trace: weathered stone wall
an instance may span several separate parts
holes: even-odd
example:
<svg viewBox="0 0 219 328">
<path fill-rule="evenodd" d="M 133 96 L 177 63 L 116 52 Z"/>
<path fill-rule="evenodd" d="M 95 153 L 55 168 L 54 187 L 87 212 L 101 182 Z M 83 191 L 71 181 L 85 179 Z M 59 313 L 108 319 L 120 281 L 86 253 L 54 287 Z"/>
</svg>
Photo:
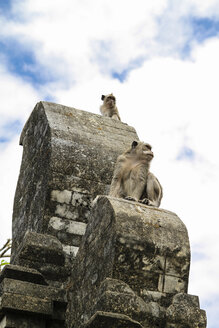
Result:
<svg viewBox="0 0 219 328">
<path fill-rule="evenodd" d="M 185 226 L 175 214 L 164 210 L 110 197 L 101 197 L 96 198 L 90 219 L 72 270 L 72 280 L 74 284 L 72 290 L 72 300 L 69 304 L 70 327 L 79 328 L 87 324 L 87 327 L 99 327 L 99 323 L 95 326 L 93 321 L 98 322 L 100 313 L 107 318 L 107 313 L 114 313 L 127 316 L 145 328 L 168 327 L 177 327 L 166 324 L 172 323 L 177 306 L 182 307 L 185 313 L 189 312 L 188 318 L 184 318 L 183 327 L 205 327 L 205 313 L 199 309 L 196 297 L 187 294 L 190 260 L 190 249 L 187 231 Z M 185 304 L 190 304 L 193 299 L 195 312 Z M 187 295 L 183 297 L 174 298 L 175 295 Z"/>
<path fill-rule="evenodd" d="M 40 226 L 44 215 L 46 198 L 47 196 L 48 183 L 50 175 L 49 168 L 49 162 L 51 154 L 51 134 L 48 122 L 45 118 L 44 110 L 38 105 L 37 105 L 26 125 L 21 136 L 21 144 L 23 144 L 23 155 L 17 187 L 14 200 L 13 218 L 12 227 L 12 249 L 11 260 L 13 264 L 20 242 L 21 242 L 26 231 L 36 231 L 40 230 Z"/>
<path fill-rule="evenodd" d="M 35 107 L 23 130 L 20 141 L 23 146 L 23 155 L 20 173 L 15 196 L 13 216 L 13 234 L 12 263 L 17 263 L 16 257 L 22 244 L 24 234 L 28 231 L 50 234 L 56 236 L 61 243 L 66 254 L 76 254 L 89 217 L 91 201 L 99 194 L 107 194 L 117 156 L 129 146 L 133 140 L 138 139 L 135 130 L 127 124 L 83 111 L 48 102 L 40 102 Z"/>
<path fill-rule="evenodd" d="M 65 316 L 67 301 L 65 290 L 49 286 L 45 280 L 44 276 L 36 270 L 24 267 L 13 265 L 6 265 L 1 273 L 0 280 L 0 293 L 1 297 L 0 308 L 0 328 L 63 328 L 65 325 Z"/>
</svg>

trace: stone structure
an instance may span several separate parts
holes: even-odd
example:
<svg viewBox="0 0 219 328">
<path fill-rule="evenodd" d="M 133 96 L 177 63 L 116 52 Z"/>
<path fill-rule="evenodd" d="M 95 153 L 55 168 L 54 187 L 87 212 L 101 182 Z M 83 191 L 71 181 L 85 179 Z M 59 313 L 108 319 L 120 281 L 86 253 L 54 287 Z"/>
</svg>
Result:
<svg viewBox="0 0 219 328">
<path fill-rule="evenodd" d="M 99 194 L 107 194 L 110 185 L 115 162 L 118 155 L 126 149 L 134 139 L 138 139 L 135 130 L 127 125 L 101 116 L 55 104 L 40 101 L 35 107 L 21 134 L 20 143 L 23 147 L 23 156 L 20 173 L 15 196 L 13 216 L 13 236 L 12 263 L 17 262 L 16 258 L 26 230 L 55 236 L 62 243 L 64 252 L 69 255 L 76 253 L 85 230 L 89 215 L 91 201 Z"/>
<path fill-rule="evenodd" d="M 73 327 L 102 327 L 100 322 L 104 322 L 103 327 L 113 327 L 108 322 L 108 314 L 126 315 L 126 320 L 134 320 L 136 325 L 131 321 L 127 326 L 150 328 L 161 327 L 175 328 L 196 327 L 206 327 L 205 312 L 199 309 L 198 297 L 187 294 L 190 259 L 190 249 L 188 236 L 186 228 L 182 222 L 174 213 L 156 208 L 152 208 L 141 204 L 111 197 L 98 196 L 95 201 L 90 219 L 75 262 L 72 278 L 74 285 L 72 289 L 72 306 L 69 310 Z"/>
<path fill-rule="evenodd" d="M 13 216 L 13 242 L 11 264 L 5 267 L 0 276 L 0 328 L 83 328 L 148 328 L 162 327 L 169 328 L 206 328 L 206 313 L 199 308 L 198 296 L 187 295 L 190 259 L 190 247 L 186 228 L 182 222 L 174 213 L 133 202 L 106 196 L 108 192 L 116 159 L 134 140 L 138 140 L 135 130 L 126 124 L 102 116 L 47 102 L 40 102 L 36 106 L 25 126 L 20 139 L 23 146 L 23 157 L 15 196 Z"/>
</svg>

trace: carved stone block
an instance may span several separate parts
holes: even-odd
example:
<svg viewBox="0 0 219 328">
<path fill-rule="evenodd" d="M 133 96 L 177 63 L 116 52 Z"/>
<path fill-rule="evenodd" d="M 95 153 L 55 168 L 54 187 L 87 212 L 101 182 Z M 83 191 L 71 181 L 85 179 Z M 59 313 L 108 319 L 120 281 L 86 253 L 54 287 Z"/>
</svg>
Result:
<svg viewBox="0 0 219 328">
<path fill-rule="evenodd" d="M 38 272 L 36 270 L 14 265 L 7 265 L 3 270 L 0 276 L 0 328 L 42 328 L 49 327 L 60 328 L 65 326 L 65 315 L 67 302 L 65 290 L 58 288 L 48 286 L 42 275 Z"/>
<path fill-rule="evenodd" d="M 166 321 L 166 308 L 171 309 L 174 294 L 187 293 L 190 258 L 190 248 L 187 230 L 184 224 L 174 213 L 164 210 L 121 199 L 110 197 L 99 196 L 94 202 L 89 222 L 74 264 L 72 276 L 74 287 L 72 291 L 75 296 L 72 307 L 76 311 L 72 317 L 72 327 L 81 327 L 98 311 L 117 313 L 123 314 L 138 322 L 144 327 L 165 327 Z M 196 309 L 200 310 L 196 303 Z"/>
</svg>

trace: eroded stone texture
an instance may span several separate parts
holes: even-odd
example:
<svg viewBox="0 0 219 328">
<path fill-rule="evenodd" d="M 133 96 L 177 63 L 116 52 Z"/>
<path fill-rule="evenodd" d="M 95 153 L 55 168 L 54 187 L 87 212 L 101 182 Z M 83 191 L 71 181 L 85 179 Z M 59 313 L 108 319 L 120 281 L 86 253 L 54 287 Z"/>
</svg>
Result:
<svg viewBox="0 0 219 328">
<path fill-rule="evenodd" d="M 133 320 L 129 317 L 125 315 L 118 314 L 100 311 L 99 311 L 95 313 L 95 314 L 89 321 L 85 326 L 85 328 L 135 328 L 142 328 L 142 325 L 141 325 L 137 322 Z"/>
<path fill-rule="evenodd" d="M 16 253 L 26 231 L 51 234 L 57 237 L 62 243 L 66 256 L 76 253 L 76 249 L 70 251 L 70 247 L 78 247 L 89 217 L 91 202 L 97 195 L 107 193 L 110 184 L 116 158 L 131 144 L 133 140 L 138 140 L 135 130 L 131 127 L 119 121 L 53 103 L 41 102 L 37 104 L 23 130 L 20 141 L 23 146 L 23 157 L 14 201 L 13 220 L 13 232 L 12 263 L 16 264 Z"/>
<path fill-rule="evenodd" d="M 62 244 L 57 238 L 51 235 L 45 234 L 40 234 L 35 232 L 31 232 L 27 231 L 25 234 L 23 239 L 19 246 L 15 259 L 16 263 L 27 268 L 32 268 L 37 270 L 42 274 L 44 278 L 50 285 L 59 287 L 62 286 L 69 276 L 70 272 L 70 267 L 68 263 L 66 263 L 65 253 L 64 253 Z"/>
<path fill-rule="evenodd" d="M 3 328 L 34 328 L 55 327 L 60 328 L 65 326 L 65 314 L 67 302 L 65 290 L 59 288 L 55 288 L 47 285 L 41 274 L 36 270 L 14 265 L 7 265 L 3 270 L 0 277 L 0 327 Z"/>
<path fill-rule="evenodd" d="M 182 328 L 186 327 L 193 328 L 205 328 L 207 323 L 205 311 L 199 309 L 199 301 L 197 296 L 194 296 L 181 293 L 174 296 L 173 299 L 172 304 L 168 307 L 167 312 L 167 328 Z"/>
<path fill-rule="evenodd" d="M 69 308 L 71 327 L 78 328 L 91 321 L 91 317 L 100 311 L 123 314 L 140 324 L 145 328 L 166 327 L 166 312 L 168 308 L 168 324 L 174 322 L 174 312 L 180 298 L 173 298 L 174 295 L 186 295 L 193 300 L 193 312 L 202 313 L 196 301 L 187 294 L 190 259 L 190 246 L 186 227 L 174 213 L 164 210 L 143 205 L 137 203 L 105 196 L 99 196 L 95 201 L 89 222 L 74 264 L 72 280 L 74 285 L 72 291 L 73 298 Z M 188 314 L 190 327 L 192 327 L 192 316 Z"/>
<path fill-rule="evenodd" d="M 22 315 L 23 314 L 8 313 L 8 314 L 4 316 L 0 322 L 0 328 L 42 328 L 46 328 L 46 324 L 44 319 L 42 318 L 33 318 L 32 316 L 28 316 L 26 313 Z"/>
<path fill-rule="evenodd" d="M 0 282 L 1 284 L 2 280 L 6 278 L 18 280 L 29 282 L 41 285 L 47 285 L 45 279 L 41 273 L 36 270 L 35 269 L 23 267 L 15 265 L 6 265 L 1 272 L 0 278 Z"/>
</svg>

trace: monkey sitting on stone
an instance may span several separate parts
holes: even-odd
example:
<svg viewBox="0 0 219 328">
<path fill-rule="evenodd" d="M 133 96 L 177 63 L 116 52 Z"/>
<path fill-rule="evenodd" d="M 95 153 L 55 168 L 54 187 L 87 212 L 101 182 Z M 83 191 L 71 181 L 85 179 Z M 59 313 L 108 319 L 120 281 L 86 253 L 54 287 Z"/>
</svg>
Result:
<svg viewBox="0 0 219 328">
<path fill-rule="evenodd" d="M 103 100 L 103 105 L 100 106 L 100 111 L 103 116 L 111 117 L 112 118 L 116 120 L 121 120 L 119 114 L 118 110 L 116 106 L 116 99 L 115 97 L 112 93 L 108 95 L 102 95 L 101 100 Z"/>
<path fill-rule="evenodd" d="M 123 198 L 143 203 L 150 206 L 159 207 L 163 194 L 162 188 L 158 180 L 149 170 L 150 163 L 154 156 L 151 150 L 152 148 L 149 144 L 142 142 L 133 141 L 131 148 L 130 148 L 117 158 L 116 166 L 115 167 L 109 194 L 111 196 L 119 198 Z"/>
</svg>

